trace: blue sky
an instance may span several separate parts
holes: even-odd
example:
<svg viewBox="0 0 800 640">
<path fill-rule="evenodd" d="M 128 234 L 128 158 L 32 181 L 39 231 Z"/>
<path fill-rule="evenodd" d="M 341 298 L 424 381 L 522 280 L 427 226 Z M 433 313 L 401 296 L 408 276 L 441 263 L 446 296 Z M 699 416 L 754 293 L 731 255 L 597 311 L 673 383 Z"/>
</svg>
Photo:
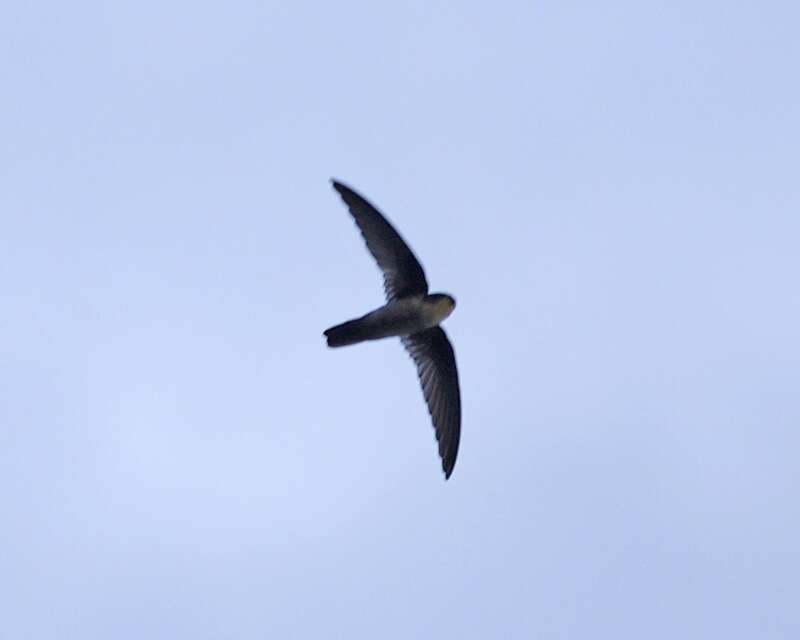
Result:
<svg viewBox="0 0 800 640">
<path fill-rule="evenodd" d="M 8 638 L 397 638 L 445 636 L 465 638 L 794 638 L 798 637 L 800 388 L 800 191 L 799 8 L 790 2 L 442 3 L 11 2 L 0 8 L 0 287 L 4 295 L 0 323 L 0 628 Z M 382 304 L 381 278 L 328 179 L 350 183 L 383 209 L 421 257 L 432 289 L 454 293 L 459 306 L 445 325 L 457 351 L 463 400 L 463 444 L 453 478 L 444 483 L 414 367 L 396 339 L 331 352 L 321 330 Z"/>
</svg>

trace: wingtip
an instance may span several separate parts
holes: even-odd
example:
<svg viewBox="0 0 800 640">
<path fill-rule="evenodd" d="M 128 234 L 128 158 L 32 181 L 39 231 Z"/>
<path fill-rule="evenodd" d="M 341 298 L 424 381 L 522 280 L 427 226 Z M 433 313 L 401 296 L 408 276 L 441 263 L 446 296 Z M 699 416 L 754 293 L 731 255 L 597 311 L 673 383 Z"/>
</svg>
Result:
<svg viewBox="0 0 800 640">
<path fill-rule="evenodd" d="M 352 198 L 363 200 L 363 197 L 361 196 L 349 186 L 345 183 L 331 177 L 330 181 L 333 188 L 348 204 Z"/>
</svg>

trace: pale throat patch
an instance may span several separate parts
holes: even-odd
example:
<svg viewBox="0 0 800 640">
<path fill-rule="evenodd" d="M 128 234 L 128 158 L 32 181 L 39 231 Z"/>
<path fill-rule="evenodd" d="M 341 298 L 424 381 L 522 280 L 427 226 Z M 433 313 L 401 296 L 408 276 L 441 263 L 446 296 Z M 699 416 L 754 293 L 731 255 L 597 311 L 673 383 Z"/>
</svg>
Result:
<svg viewBox="0 0 800 640">
<path fill-rule="evenodd" d="M 448 299 L 440 299 L 432 305 L 433 309 L 433 315 L 436 321 L 440 322 L 446 318 L 452 313 L 454 306 Z"/>
</svg>

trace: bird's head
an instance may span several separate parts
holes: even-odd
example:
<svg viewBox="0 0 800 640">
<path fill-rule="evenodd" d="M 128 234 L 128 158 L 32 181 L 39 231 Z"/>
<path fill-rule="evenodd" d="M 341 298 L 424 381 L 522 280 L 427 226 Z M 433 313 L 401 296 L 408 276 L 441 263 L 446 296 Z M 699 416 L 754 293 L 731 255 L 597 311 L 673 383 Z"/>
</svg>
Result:
<svg viewBox="0 0 800 640">
<path fill-rule="evenodd" d="M 452 295 L 441 293 L 427 295 L 427 300 L 432 303 L 436 311 L 436 315 L 439 319 L 439 321 L 443 320 L 452 313 L 456 306 L 456 302 Z"/>
</svg>

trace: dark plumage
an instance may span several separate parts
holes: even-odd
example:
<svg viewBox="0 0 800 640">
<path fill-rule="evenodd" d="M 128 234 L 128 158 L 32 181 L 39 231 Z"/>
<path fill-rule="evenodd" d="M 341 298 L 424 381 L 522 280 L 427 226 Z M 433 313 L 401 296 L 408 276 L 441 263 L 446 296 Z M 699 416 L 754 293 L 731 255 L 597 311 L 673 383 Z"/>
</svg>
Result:
<svg viewBox="0 0 800 640">
<path fill-rule="evenodd" d="M 329 328 L 324 333 L 329 347 L 339 347 L 387 337 L 399 337 L 415 363 L 425 399 L 433 422 L 445 477 L 449 478 L 453 471 L 459 447 L 461 414 L 459 383 L 454 351 L 444 331 L 439 325 L 455 308 L 455 300 L 447 294 L 429 294 L 427 281 L 422 266 L 399 234 L 377 209 L 361 196 L 343 184 L 334 180 L 333 187 L 342 197 L 361 232 L 368 248 L 383 273 L 387 304 L 361 317 Z"/>
</svg>

